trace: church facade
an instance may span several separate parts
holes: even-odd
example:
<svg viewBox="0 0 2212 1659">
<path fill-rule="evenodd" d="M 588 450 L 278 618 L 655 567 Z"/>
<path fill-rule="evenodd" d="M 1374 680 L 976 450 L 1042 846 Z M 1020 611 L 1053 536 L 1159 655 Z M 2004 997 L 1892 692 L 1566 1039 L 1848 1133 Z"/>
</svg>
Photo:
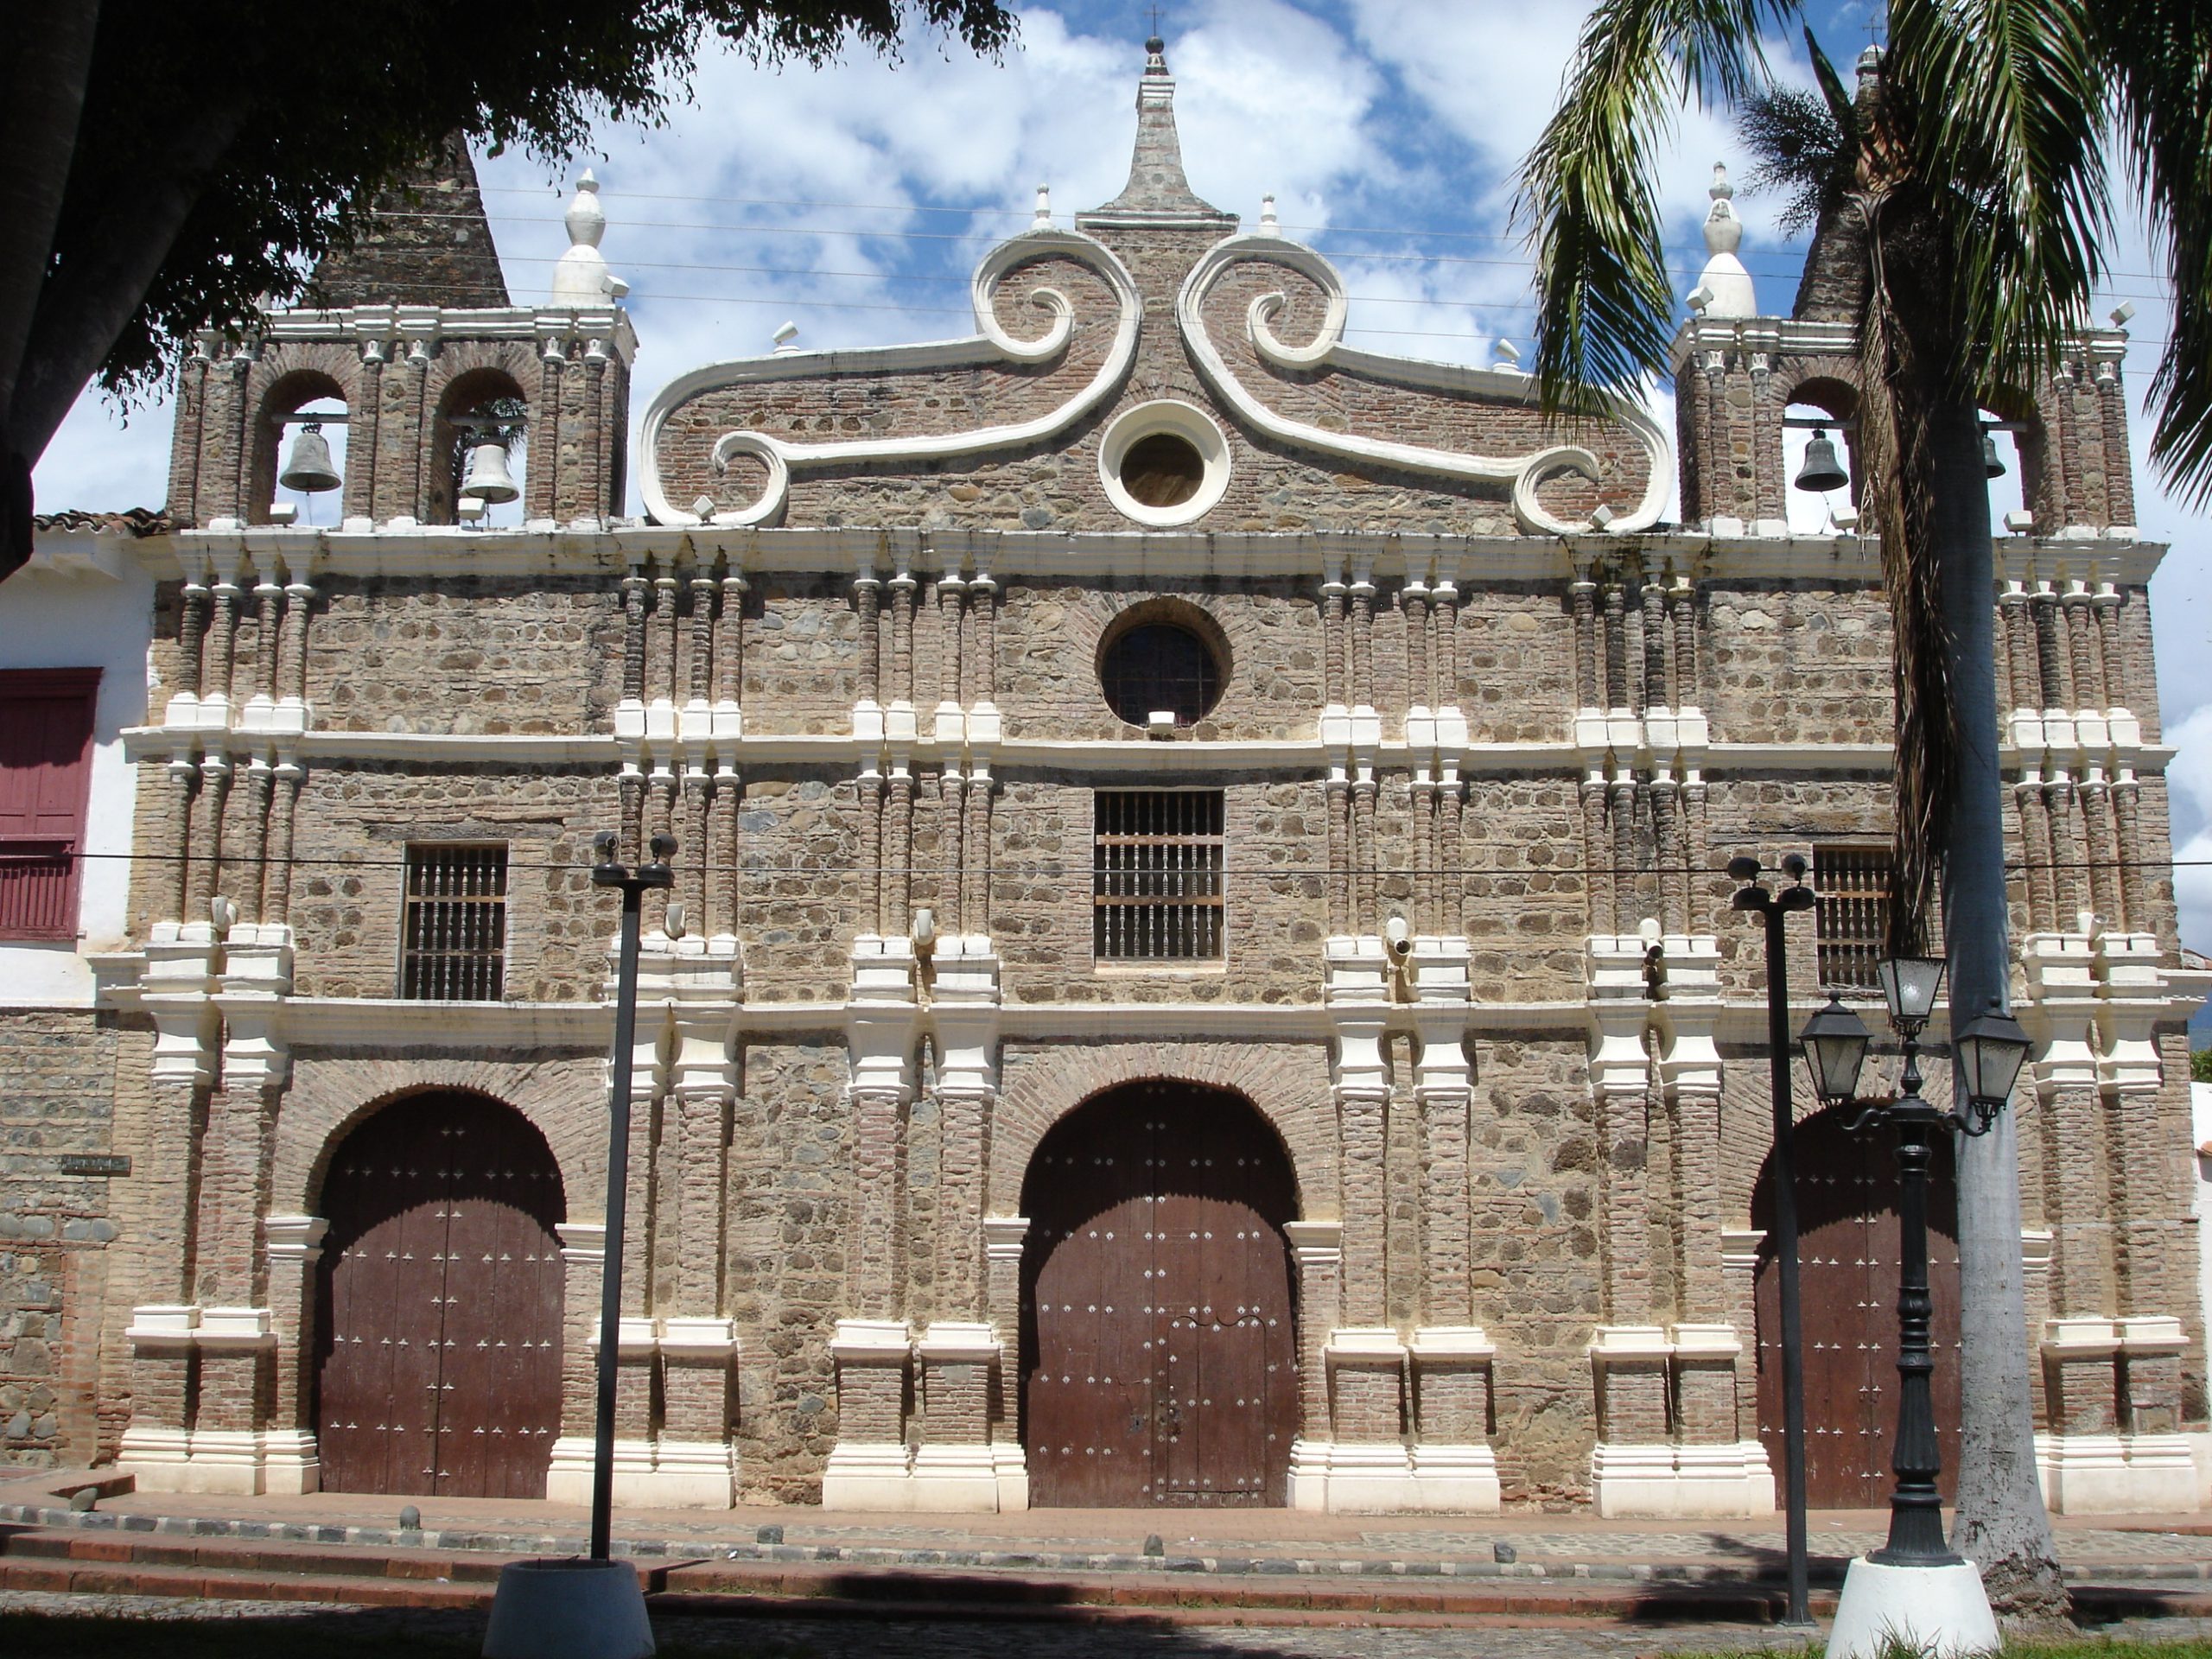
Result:
<svg viewBox="0 0 2212 1659">
<path fill-rule="evenodd" d="M 1778 1471 L 1762 959 L 1725 867 L 1803 852 L 1822 900 L 1791 937 L 1794 1001 L 1872 993 L 1891 809 L 1888 626 L 1876 547 L 1846 528 L 1789 532 L 1782 435 L 1793 404 L 1851 417 L 1853 329 L 1819 257 L 1793 317 L 1758 315 L 1718 193 L 1707 283 L 1678 343 L 1676 432 L 1630 407 L 1565 434 L 1545 426 L 1521 372 L 1394 359 L 1347 346 L 1342 278 L 1265 214 L 1249 232 L 1186 182 L 1159 44 L 1141 79 L 1130 184 L 1113 202 L 1007 239 L 976 271 L 972 336 L 901 347 L 779 353 L 697 370 L 657 394 L 627 454 L 629 325 L 585 188 L 550 306 L 509 304 L 463 156 L 449 157 L 437 238 L 373 245 L 328 276 L 334 303 L 194 358 L 180 390 L 168 532 L 132 544 L 156 580 L 149 723 L 127 734 L 139 771 L 130 949 L 98 958 L 113 1053 L 114 1240 L 68 1350 L 105 1405 L 69 1451 L 113 1452 L 149 1488 L 586 1496 L 602 1227 L 613 908 L 589 883 L 594 833 L 675 837 L 676 887 L 648 900 L 634 1074 L 615 1490 L 620 1502 L 725 1507 L 752 1495 L 876 1510 L 1240 1503 L 1386 1512 L 1586 1503 L 1609 1516 L 1767 1513 Z M 2145 585 L 2160 552 L 2133 531 L 2118 331 L 2088 331 L 2068 372 L 2009 410 L 2031 505 L 1999 552 L 2018 1007 L 2038 1046 L 2019 1094 L 2029 1298 L 2047 1490 L 2068 1510 L 2194 1509 L 2205 1401 L 2183 1026 L 2201 987 L 2178 967 Z M 1886 1489 L 1890 1152 L 1815 1111 L 1799 1084 L 1816 1503 L 1876 1503 Z M 347 428 L 336 528 L 272 521 L 287 431 L 334 403 Z M 484 448 L 521 430 L 520 525 L 469 524 Z M 1958 1294 L 1955 1250 L 1938 1238 L 1938 1299 Z M 648 517 L 620 518 L 633 467 Z"/>
</svg>

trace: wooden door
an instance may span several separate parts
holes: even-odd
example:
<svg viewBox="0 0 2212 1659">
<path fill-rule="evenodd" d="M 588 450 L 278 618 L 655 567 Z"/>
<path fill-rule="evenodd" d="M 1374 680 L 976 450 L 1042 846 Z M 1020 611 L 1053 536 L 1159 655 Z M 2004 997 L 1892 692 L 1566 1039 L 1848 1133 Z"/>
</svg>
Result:
<svg viewBox="0 0 2212 1659">
<path fill-rule="evenodd" d="M 387 1108 L 355 1130 L 334 1154 L 323 1204 L 331 1224 L 321 1263 L 317 1413 L 325 1489 L 416 1495 L 541 1497 L 559 1418 L 563 1271 L 554 1226 L 564 1213 L 559 1175 L 543 1138 L 518 1113 L 480 1096 L 442 1093 L 414 1096 Z"/>
<path fill-rule="evenodd" d="M 1897 1397 L 1897 1313 L 1900 1232 L 1894 1130 L 1872 1125 L 1852 1134 L 1844 1114 L 1822 1113 L 1799 1124 L 1796 1135 L 1808 1506 L 1815 1508 L 1878 1508 L 1891 1496 Z M 1929 1274 L 1933 1304 L 1934 1399 L 1942 1464 L 1941 1490 L 1948 1502 L 1955 1483 L 1960 1402 L 1960 1283 L 1952 1160 L 1947 1139 L 1937 1137 L 1929 1196 Z M 1780 1491 L 1784 1462 L 1777 1271 L 1770 1251 L 1762 1249 L 1757 1268 L 1759 1427 Z M 1770 1225 L 1764 1173 L 1753 1208 L 1756 1224 Z"/>
<path fill-rule="evenodd" d="M 1024 1195 L 1032 1226 L 1024 1261 L 1021 1404 L 1033 1496 L 1039 1505 L 1278 1504 L 1287 1500 L 1288 1453 L 1297 1427 L 1297 1376 L 1288 1250 L 1281 1226 L 1296 1213 L 1292 1173 L 1272 1132 L 1246 1103 L 1229 1093 L 1171 1084 L 1138 1084 L 1094 1101 L 1054 1129 L 1033 1161 Z"/>
</svg>

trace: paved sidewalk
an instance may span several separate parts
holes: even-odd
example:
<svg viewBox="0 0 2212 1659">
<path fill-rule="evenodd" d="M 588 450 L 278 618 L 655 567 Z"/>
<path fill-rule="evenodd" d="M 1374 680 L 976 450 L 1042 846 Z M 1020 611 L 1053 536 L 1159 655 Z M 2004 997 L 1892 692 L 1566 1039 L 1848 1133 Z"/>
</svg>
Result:
<svg viewBox="0 0 2212 1659">
<path fill-rule="evenodd" d="M 812 1506 L 748 1506 L 721 1512 L 618 1507 L 613 1519 L 618 1553 L 636 1556 L 909 1567 L 1289 1572 L 1325 1576 L 1385 1573 L 1465 1578 L 1727 1580 L 1779 1578 L 1786 1547 L 1780 1516 L 1707 1522 L 1606 1521 L 1586 1513 L 1517 1512 L 1490 1516 L 1344 1516 L 1279 1510 L 1041 1510 L 998 1515 L 932 1516 L 831 1511 Z M 79 1470 L 0 1483 L 0 1522 L 182 1535 L 516 1553 L 577 1553 L 584 1547 L 588 1516 L 583 1507 L 524 1500 L 420 1499 L 332 1493 L 247 1497 L 128 1491 L 100 1497 L 92 1515 L 70 1513 L 61 1492 L 116 1479 L 111 1471 Z M 2212 1517 L 2191 1516 L 2053 1518 L 2062 1560 L 2070 1580 L 2103 1583 L 2212 1580 Z M 1820 1511 L 1809 1517 L 1815 1581 L 1838 1582 L 1846 1562 L 1883 1541 L 1885 1511 Z M 420 1513 L 420 1529 L 402 1530 L 400 1510 L 411 1503 Z"/>
</svg>

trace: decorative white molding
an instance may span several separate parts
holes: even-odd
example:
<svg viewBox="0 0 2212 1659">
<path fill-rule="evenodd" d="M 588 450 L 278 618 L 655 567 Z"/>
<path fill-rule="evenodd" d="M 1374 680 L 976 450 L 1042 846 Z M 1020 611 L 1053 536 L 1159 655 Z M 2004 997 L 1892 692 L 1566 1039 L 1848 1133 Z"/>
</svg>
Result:
<svg viewBox="0 0 2212 1659">
<path fill-rule="evenodd" d="M 1105 493 L 1116 509 L 1136 523 L 1155 529 L 1177 527 L 1198 520 L 1218 503 L 1226 490 L 1232 468 L 1228 442 L 1209 413 L 1183 399 L 1160 399 L 1130 407 L 1114 418 L 1101 438 L 1097 471 Z M 1199 484 L 1190 499 L 1172 505 L 1154 507 L 1130 495 L 1119 474 L 1129 449 L 1143 439 L 1162 434 L 1180 437 L 1189 442 L 1199 455 L 1203 469 Z"/>
<path fill-rule="evenodd" d="M 970 288 L 978 334 L 963 340 L 855 351 L 783 353 L 712 365 L 678 378 L 656 396 L 642 423 L 639 489 L 648 512 L 660 525 L 750 526 L 774 522 L 785 505 L 792 468 L 873 462 L 906 463 L 976 455 L 1036 442 L 1061 432 L 1096 408 L 1119 385 L 1135 356 L 1143 305 L 1133 277 L 1105 245 L 1080 232 L 1033 229 L 997 246 L 978 265 Z M 1103 279 L 1115 293 L 1120 311 L 1113 341 L 1093 378 L 1080 391 L 1046 414 L 1023 421 L 954 433 L 798 444 L 759 431 L 726 432 L 712 447 L 711 461 L 719 474 L 737 454 L 749 455 L 764 463 L 769 477 L 763 494 L 748 507 L 703 516 L 668 501 L 661 479 L 659 449 L 663 430 L 671 413 L 702 393 L 742 385 L 835 374 L 916 372 L 1007 363 L 1032 366 L 1062 356 L 1074 334 L 1073 306 L 1060 289 L 1040 287 L 1028 301 L 1052 318 L 1045 334 L 1033 340 L 1019 340 L 1007 332 L 995 313 L 995 295 L 1004 276 L 1019 267 L 1053 255 L 1074 260 Z"/>
<path fill-rule="evenodd" d="M 1261 295 L 1247 308 L 1247 332 L 1262 360 L 1292 372 L 1339 369 L 1400 385 L 1526 404 L 1535 397 L 1535 381 L 1517 370 L 1431 363 L 1357 351 L 1342 344 L 1349 304 L 1341 276 L 1319 252 L 1272 234 L 1244 234 L 1218 242 L 1194 265 L 1176 297 L 1177 323 L 1205 380 L 1242 420 L 1277 442 L 1343 458 L 1443 477 L 1509 485 L 1516 516 L 1525 529 L 1556 536 L 1588 531 L 1593 525 L 1560 519 L 1538 502 L 1535 489 L 1547 477 L 1568 470 L 1598 480 L 1599 459 L 1582 445 L 1558 444 L 1521 456 L 1486 456 L 1333 431 L 1277 414 L 1237 378 L 1213 340 L 1205 321 L 1205 307 L 1217 282 L 1237 264 L 1254 261 L 1287 266 L 1309 279 L 1325 293 L 1325 314 L 1313 341 L 1302 346 L 1285 346 L 1270 326 L 1288 303 L 1281 291 Z M 1644 448 L 1650 466 L 1643 497 L 1631 512 L 1609 519 L 1601 527 L 1609 535 L 1634 532 L 1656 523 L 1672 483 L 1671 446 L 1655 420 L 1627 403 L 1616 403 L 1612 412 Z"/>
<path fill-rule="evenodd" d="M 1440 557 L 1460 561 L 1463 577 L 1536 581 L 1571 579 L 1576 563 L 1622 551 L 1618 535 L 1541 537 L 1404 533 L 1381 541 L 1341 531 L 1148 531 L 1134 526 L 1095 531 L 944 528 L 666 526 L 627 521 L 588 532 L 541 521 L 514 529 L 487 529 L 362 522 L 342 528 L 251 526 L 225 532 L 191 531 L 130 540 L 123 550 L 152 577 L 167 580 L 206 563 L 210 542 L 244 545 L 251 559 L 313 560 L 319 577 L 442 576 L 461 565 L 482 576 L 538 576 L 601 573 L 643 562 L 733 559 L 752 574 L 818 572 L 928 544 L 939 563 L 950 553 L 987 566 L 1001 580 L 1010 576 L 1216 576 L 1222 579 L 1314 575 L 1349 548 L 1373 556 L 1373 575 L 1387 579 L 1433 568 Z M 1747 536 L 1741 526 L 1649 530 L 1635 537 L 1632 548 L 1646 560 L 1696 568 L 1707 579 L 1880 582 L 1878 543 L 1854 535 Z M 2134 540 L 2099 544 L 2115 583 L 2147 583 L 2169 550 L 2164 543 Z"/>
</svg>

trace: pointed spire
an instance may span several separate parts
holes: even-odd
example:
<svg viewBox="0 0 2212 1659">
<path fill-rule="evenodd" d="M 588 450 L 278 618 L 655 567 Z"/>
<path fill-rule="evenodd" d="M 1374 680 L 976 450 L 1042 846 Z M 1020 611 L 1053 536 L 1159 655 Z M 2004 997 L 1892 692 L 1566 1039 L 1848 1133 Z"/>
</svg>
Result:
<svg viewBox="0 0 2212 1659">
<path fill-rule="evenodd" d="M 315 276 L 328 305 L 342 308 L 360 304 L 426 304 L 455 308 L 503 308 L 511 304 L 466 140 L 455 131 L 394 188 L 379 194 L 370 207 L 353 246 L 333 250 L 319 264 Z"/>
<path fill-rule="evenodd" d="M 625 296 L 629 284 L 613 275 L 598 248 L 608 221 L 598 198 L 599 184 L 593 172 L 588 169 L 578 181 L 575 192 L 565 211 L 563 224 L 571 238 L 571 246 L 557 263 L 551 280 L 550 303 L 555 307 L 593 308 Z"/>
<path fill-rule="evenodd" d="M 1737 254 L 1743 238 L 1743 225 L 1732 208 L 1733 188 L 1724 164 L 1715 163 L 1708 192 L 1712 205 L 1702 229 L 1708 256 L 1695 290 L 1707 296 L 1701 306 L 1692 306 L 1708 318 L 1751 317 L 1759 315 L 1752 278 Z"/>
<path fill-rule="evenodd" d="M 1196 197 L 1185 174 L 1173 111 L 1174 83 L 1166 68 L 1164 41 L 1156 35 L 1146 42 L 1147 60 L 1137 93 L 1138 127 L 1128 183 L 1115 200 L 1076 219 L 1077 229 L 1123 228 L 1202 228 L 1218 232 L 1235 229 L 1238 219 Z"/>
</svg>

